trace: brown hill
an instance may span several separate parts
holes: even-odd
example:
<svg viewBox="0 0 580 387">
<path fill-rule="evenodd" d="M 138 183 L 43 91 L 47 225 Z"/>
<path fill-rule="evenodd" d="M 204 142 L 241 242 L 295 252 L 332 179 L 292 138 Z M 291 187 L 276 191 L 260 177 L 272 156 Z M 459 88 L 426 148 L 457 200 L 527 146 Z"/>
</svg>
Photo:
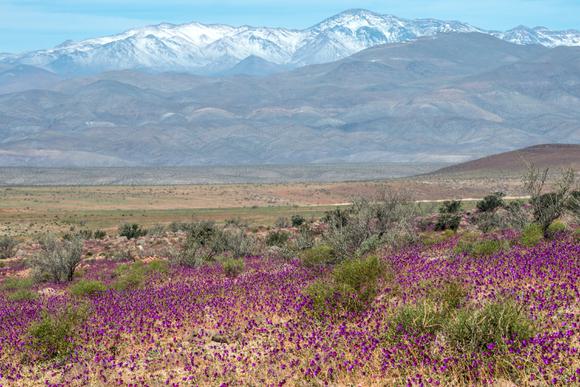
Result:
<svg viewBox="0 0 580 387">
<path fill-rule="evenodd" d="M 580 172 L 580 145 L 576 144 L 544 144 L 529 147 L 522 149 L 493 155 L 451 166 L 443 168 L 431 173 L 431 175 L 483 175 L 513 174 L 520 173 L 526 169 L 528 164 L 533 164 L 537 167 L 555 169 L 561 169 L 571 167 Z"/>
</svg>

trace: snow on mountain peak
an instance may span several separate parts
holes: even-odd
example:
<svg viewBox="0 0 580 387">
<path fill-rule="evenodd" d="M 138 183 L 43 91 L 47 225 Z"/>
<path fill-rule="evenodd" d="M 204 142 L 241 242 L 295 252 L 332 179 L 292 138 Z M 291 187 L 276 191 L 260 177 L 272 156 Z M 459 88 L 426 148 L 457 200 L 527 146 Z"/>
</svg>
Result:
<svg viewBox="0 0 580 387">
<path fill-rule="evenodd" d="M 38 66 L 52 71 L 68 73 L 87 73 L 99 71 L 144 68 L 155 70 L 174 70 L 209 73 L 222 71 L 231 67 L 248 57 L 255 56 L 277 65 L 296 66 L 334 61 L 379 44 L 405 42 L 446 32 L 475 32 L 486 33 L 515 44 L 540 44 L 550 47 L 561 45 L 580 46 L 580 32 L 575 30 L 563 31 L 551 31 L 543 27 L 530 28 L 522 26 L 503 32 L 482 30 L 465 23 L 432 19 L 409 20 L 390 15 L 384 15 L 362 9 L 350 9 L 331 17 L 305 30 L 243 26 L 239 27 L 217 24 L 204 24 L 195 22 L 178 25 L 167 23 L 133 29 L 114 35 L 85 40 L 80 42 L 68 41 L 51 49 L 35 51 L 18 56 L 0 56 L 0 61 Z"/>
</svg>

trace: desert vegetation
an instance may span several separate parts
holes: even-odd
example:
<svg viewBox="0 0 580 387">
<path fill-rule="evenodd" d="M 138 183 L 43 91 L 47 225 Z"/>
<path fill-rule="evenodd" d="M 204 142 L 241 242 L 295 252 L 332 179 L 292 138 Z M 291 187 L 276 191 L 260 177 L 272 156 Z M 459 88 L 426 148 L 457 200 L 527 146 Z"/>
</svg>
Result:
<svg viewBox="0 0 580 387">
<path fill-rule="evenodd" d="M 334 208 L 317 218 L 294 214 L 280 217 L 272 226 L 250 226 L 236 217 L 222 223 L 199 220 L 145 226 L 135 223 L 121 224 L 116 232 L 76 231 L 23 240 L 1 239 L 2 251 L 8 251 L 0 269 L 0 344 L 0 383 L 8 385 L 143 385 L 205 385 L 209 384 L 292 385 L 455 385 L 459 384 L 572 385 L 578 383 L 578 283 L 580 254 L 575 176 L 566 173 L 553 189 L 542 185 L 543 173 L 531 172 L 524 181 L 533 193 L 529 200 L 508 200 L 502 192 L 493 192 L 468 209 L 459 199 L 441 203 L 434 213 L 418 205 L 408 193 L 386 189 L 369 196 L 354 198 L 351 205 Z"/>
</svg>

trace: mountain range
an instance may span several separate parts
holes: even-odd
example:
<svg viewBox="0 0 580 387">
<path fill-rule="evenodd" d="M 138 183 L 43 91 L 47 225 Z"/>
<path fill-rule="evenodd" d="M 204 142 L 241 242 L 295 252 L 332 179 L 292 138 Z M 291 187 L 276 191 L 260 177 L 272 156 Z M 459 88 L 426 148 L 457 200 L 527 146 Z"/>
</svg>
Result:
<svg viewBox="0 0 580 387">
<path fill-rule="evenodd" d="M 580 143 L 580 46 L 580 32 L 518 27 L 507 32 L 485 31 L 464 23 L 430 19 L 410 20 L 351 9 L 304 30 L 206 25 L 195 23 L 180 25 L 163 24 L 81 42 L 66 42 L 56 48 L 17 55 L 0 55 L 0 166 L 100 167 L 288 164 L 362 162 L 457 162 L 537 144 L 554 143 Z"/>
<path fill-rule="evenodd" d="M 7 65 L 29 65 L 67 76 L 93 74 L 105 71 L 131 70 L 176 71 L 207 75 L 229 75 L 243 73 L 255 75 L 265 75 L 306 65 L 326 63 L 345 58 L 363 50 L 377 45 L 407 42 L 441 33 L 485 33 L 512 43 L 527 45 L 539 44 L 547 47 L 566 46 L 580 46 L 580 30 L 552 31 L 543 27 L 530 28 L 520 26 L 508 31 L 487 31 L 462 22 L 431 19 L 412 20 L 356 9 L 343 12 L 304 30 L 247 26 L 233 27 L 228 25 L 192 23 L 177 25 L 167 23 L 130 30 L 120 34 L 76 42 L 68 41 L 54 48 L 15 55 L 6 54 L 0 55 L 0 63 Z M 245 70 L 247 59 L 252 62 L 249 71 Z"/>
<path fill-rule="evenodd" d="M 490 35 L 476 33 L 443 33 L 406 42 L 377 45 L 337 61 L 307 66 L 259 77 L 246 75 L 202 76 L 185 73 L 132 70 L 105 72 L 54 81 L 55 74 L 33 66 L 19 65 L 0 73 L 0 86 L 13 89 L 0 95 L 0 166 L 162 166 L 368 162 L 455 162 L 541 143 L 580 143 L 580 47 L 547 47 L 540 45 L 516 45 Z M 265 66 L 263 60 L 253 56 L 237 68 L 251 69 Z"/>
</svg>

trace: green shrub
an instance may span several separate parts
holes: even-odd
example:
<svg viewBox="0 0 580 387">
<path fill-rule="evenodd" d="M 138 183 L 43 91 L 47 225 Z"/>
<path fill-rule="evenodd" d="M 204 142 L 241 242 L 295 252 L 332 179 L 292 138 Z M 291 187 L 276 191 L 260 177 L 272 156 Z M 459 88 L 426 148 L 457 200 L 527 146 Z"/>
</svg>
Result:
<svg viewBox="0 0 580 387">
<path fill-rule="evenodd" d="M 196 267 L 208 262 L 213 262 L 221 254 L 227 253 L 236 258 L 244 257 L 253 253 L 255 249 L 255 240 L 241 229 L 237 228 L 231 229 L 223 229 L 210 222 L 200 222 L 189 225 L 187 239 L 180 253 L 171 259 L 177 264 L 190 267 Z"/>
<path fill-rule="evenodd" d="M 347 260 L 335 267 L 332 274 L 335 283 L 345 285 L 355 291 L 358 299 L 363 303 L 366 303 L 375 297 L 377 289 L 377 283 L 379 279 L 384 273 L 384 268 L 382 263 L 377 256 L 370 256 L 366 258 Z"/>
<path fill-rule="evenodd" d="M 394 316 L 391 323 L 391 328 L 395 330 L 390 334 L 396 334 L 400 332 L 418 334 L 433 334 L 440 330 L 444 316 L 439 309 L 434 303 L 424 300 L 417 304 L 406 304 L 398 308 L 397 312 Z"/>
<path fill-rule="evenodd" d="M 461 201 L 454 200 L 452 201 L 444 201 L 439 210 L 439 215 L 435 227 L 435 231 L 443 231 L 448 230 L 457 231 L 459 227 L 461 220 L 461 213 L 462 205 Z"/>
<path fill-rule="evenodd" d="M 113 283 L 113 288 L 120 291 L 125 290 L 136 289 L 142 286 L 145 281 L 147 274 L 145 266 L 142 262 L 136 262 L 131 264 L 122 264 L 116 267 L 114 274 L 117 280 Z"/>
<path fill-rule="evenodd" d="M 333 249 L 329 245 L 322 244 L 303 251 L 300 255 L 301 261 L 304 266 L 309 267 L 319 267 L 328 265 L 334 263 L 336 259 Z"/>
<path fill-rule="evenodd" d="M 147 230 L 143 229 L 140 225 L 133 223 L 135 224 L 124 224 L 119 227 L 119 236 L 123 236 L 130 240 L 131 239 L 135 239 L 146 235 L 147 234 Z"/>
<path fill-rule="evenodd" d="M 148 229 L 147 232 L 148 235 L 157 236 L 161 236 L 165 234 L 166 229 L 164 225 L 160 224 L 155 224 Z"/>
<path fill-rule="evenodd" d="M 491 240 L 473 241 L 461 239 L 457 244 L 454 249 L 455 254 L 460 254 L 464 253 L 470 255 L 478 257 L 485 256 L 489 256 L 500 252 L 501 251 L 508 251 L 510 246 L 508 241 L 498 240 Z"/>
<path fill-rule="evenodd" d="M 547 232 L 549 236 L 552 238 L 559 233 L 565 232 L 567 228 L 565 224 L 561 222 L 557 221 L 556 221 L 549 225 Z"/>
<path fill-rule="evenodd" d="M 329 282 L 320 279 L 315 281 L 306 287 L 303 292 L 308 297 L 309 297 L 312 303 L 312 310 L 315 315 L 320 316 L 330 311 L 334 310 L 337 306 L 337 301 L 335 297 L 335 285 Z"/>
<path fill-rule="evenodd" d="M 84 320 L 87 311 L 81 308 L 77 310 L 70 309 L 53 315 L 44 312 L 41 320 L 31 324 L 27 332 L 29 340 L 29 348 L 34 356 L 43 361 L 66 357 L 70 355 L 75 348 L 74 337 L 77 326 Z"/>
<path fill-rule="evenodd" d="M 179 222 L 171 222 L 168 227 L 169 231 L 176 233 L 182 231 L 188 231 L 189 229 L 190 224 L 189 223 Z"/>
<path fill-rule="evenodd" d="M 222 261 L 222 266 L 226 276 L 231 278 L 236 277 L 242 273 L 244 269 L 244 260 L 241 258 L 228 258 Z"/>
<path fill-rule="evenodd" d="M 32 268 L 34 277 L 40 280 L 47 280 L 55 282 L 69 282 L 73 279 L 75 270 L 81 262 L 83 245 L 82 240 L 76 237 L 70 241 L 66 240 L 58 240 L 52 235 L 46 235 L 40 242 L 40 250 L 29 262 Z"/>
<path fill-rule="evenodd" d="M 431 246 L 449 240 L 455 233 L 451 230 L 446 230 L 442 233 L 434 232 L 427 232 L 420 234 L 419 241 L 425 246 Z"/>
<path fill-rule="evenodd" d="M 81 280 L 74 284 L 69 288 L 70 293 L 75 296 L 79 297 L 88 296 L 93 296 L 107 290 L 107 288 L 102 282 L 94 280 Z"/>
<path fill-rule="evenodd" d="M 120 291 L 140 288 L 145 282 L 148 277 L 155 273 L 162 274 L 167 274 L 169 267 L 167 261 L 156 260 L 146 264 L 140 261 L 129 264 L 121 264 L 115 269 L 114 276 L 117 278 L 113 285 L 113 288 Z"/>
<path fill-rule="evenodd" d="M 305 223 L 305 219 L 303 216 L 299 215 L 296 214 L 291 217 L 291 222 L 293 227 L 298 227 L 304 224 Z"/>
<path fill-rule="evenodd" d="M 315 237 L 314 232 L 306 225 L 300 226 L 299 232 L 291 241 L 289 248 L 297 252 L 300 252 L 314 247 L 315 243 Z"/>
<path fill-rule="evenodd" d="M 573 189 L 575 185 L 575 172 L 572 167 L 562 172 L 561 176 L 553 185 L 556 191 L 544 193 L 544 190 L 548 175 L 549 169 L 545 169 L 542 171 L 531 165 L 523 179 L 524 187 L 531 197 L 530 202 L 533 210 L 534 222 L 541 226 L 544 238 L 549 238 L 548 228 L 552 222 L 556 220 L 566 213 L 571 212 L 578 216 L 577 208 L 573 208 L 578 204 L 577 195 Z"/>
<path fill-rule="evenodd" d="M 375 256 L 371 256 L 363 259 L 353 259 L 344 261 L 335 267 L 329 280 L 319 280 L 313 283 L 305 289 L 305 294 L 310 297 L 313 303 L 313 311 L 317 314 L 338 309 L 342 309 L 350 311 L 355 311 L 364 309 L 376 296 L 379 279 L 384 278 L 387 272 L 382 262 Z"/>
<path fill-rule="evenodd" d="M 216 240 L 215 247 L 216 251 L 225 252 L 227 253 L 235 258 L 244 258 L 255 253 L 256 249 L 256 240 L 251 236 L 246 234 L 243 229 L 236 228 L 234 229 L 226 229 L 221 232 Z"/>
<path fill-rule="evenodd" d="M 378 280 L 384 275 L 384 268 L 378 257 L 374 256 L 365 258 L 348 260 L 344 261 L 335 267 L 332 273 L 332 277 L 337 293 L 341 295 L 341 303 L 349 310 L 355 310 L 364 309 L 375 297 L 377 292 Z"/>
<path fill-rule="evenodd" d="M 88 229 L 83 229 L 78 232 L 77 235 L 80 239 L 87 240 L 89 240 L 93 238 L 93 231 Z M 71 239 L 73 238 L 68 238 Z"/>
<path fill-rule="evenodd" d="M 468 295 L 468 291 L 464 284 L 457 281 L 448 281 L 439 286 L 428 289 L 428 299 L 437 304 L 442 306 L 444 310 L 453 309 L 457 309 L 464 305 Z"/>
<path fill-rule="evenodd" d="M 107 235 L 106 231 L 98 229 L 96 230 L 95 230 L 93 235 L 94 239 L 101 240 L 107 237 Z"/>
<path fill-rule="evenodd" d="M 472 253 L 475 256 L 489 256 L 500 252 L 509 250 L 509 242 L 502 240 L 485 240 L 479 241 L 474 243 Z"/>
<path fill-rule="evenodd" d="M 9 236 L 2 236 L 0 239 L 0 259 L 4 259 L 13 257 L 16 252 L 16 248 L 18 244 L 18 242 L 13 238 Z"/>
<path fill-rule="evenodd" d="M 480 212 L 494 212 L 505 205 L 503 198 L 506 194 L 502 192 L 496 192 L 483 198 L 481 201 L 477 202 L 476 207 Z"/>
<path fill-rule="evenodd" d="M 266 238 L 266 245 L 269 246 L 275 246 L 282 247 L 288 242 L 290 235 L 288 232 L 280 231 L 273 231 L 268 234 Z"/>
<path fill-rule="evenodd" d="M 35 292 L 28 289 L 20 289 L 10 293 L 6 298 L 10 301 L 16 302 L 21 301 L 29 301 L 34 300 L 38 298 L 38 293 Z"/>
<path fill-rule="evenodd" d="M 290 225 L 291 224 L 289 220 L 285 217 L 278 217 L 275 223 L 275 227 L 278 228 L 288 228 Z"/>
<path fill-rule="evenodd" d="M 324 218 L 327 226 L 324 236 L 325 242 L 333 248 L 338 260 L 343 260 L 364 255 L 383 246 L 396 249 L 407 244 L 415 239 L 414 219 L 417 212 L 417 206 L 406 196 L 396 192 L 385 190 L 372 200 L 361 198 L 354 200 L 353 204 L 345 209 L 338 209 L 326 213 Z"/>
<path fill-rule="evenodd" d="M 520 243 L 524 246 L 528 247 L 532 247 L 538 244 L 543 238 L 543 231 L 541 226 L 537 224 L 533 223 L 525 227 L 523 231 L 520 239 Z"/>
<path fill-rule="evenodd" d="M 527 339 L 533 336 L 534 332 L 534 327 L 527 315 L 523 312 L 522 308 L 512 301 L 499 301 L 484 306 L 482 309 L 473 310 L 469 309 L 463 309 L 459 311 L 446 321 L 444 328 L 445 335 L 454 346 L 461 350 L 475 351 L 480 350 L 485 350 L 488 345 L 500 345 L 504 343 L 504 339 Z"/>
<path fill-rule="evenodd" d="M 157 273 L 162 274 L 167 274 L 169 270 L 169 265 L 167 261 L 163 260 L 153 260 L 148 263 L 145 267 L 147 274 Z"/>
<path fill-rule="evenodd" d="M 205 263 L 214 261 L 217 256 L 223 252 L 223 247 L 220 242 L 221 236 L 221 230 L 212 222 L 197 222 L 189 225 L 187 229 L 187 238 L 181 252 L 173 258 L 174 262 L 182 266 L 195 267 L 199 266 Z"/>
</svg>

